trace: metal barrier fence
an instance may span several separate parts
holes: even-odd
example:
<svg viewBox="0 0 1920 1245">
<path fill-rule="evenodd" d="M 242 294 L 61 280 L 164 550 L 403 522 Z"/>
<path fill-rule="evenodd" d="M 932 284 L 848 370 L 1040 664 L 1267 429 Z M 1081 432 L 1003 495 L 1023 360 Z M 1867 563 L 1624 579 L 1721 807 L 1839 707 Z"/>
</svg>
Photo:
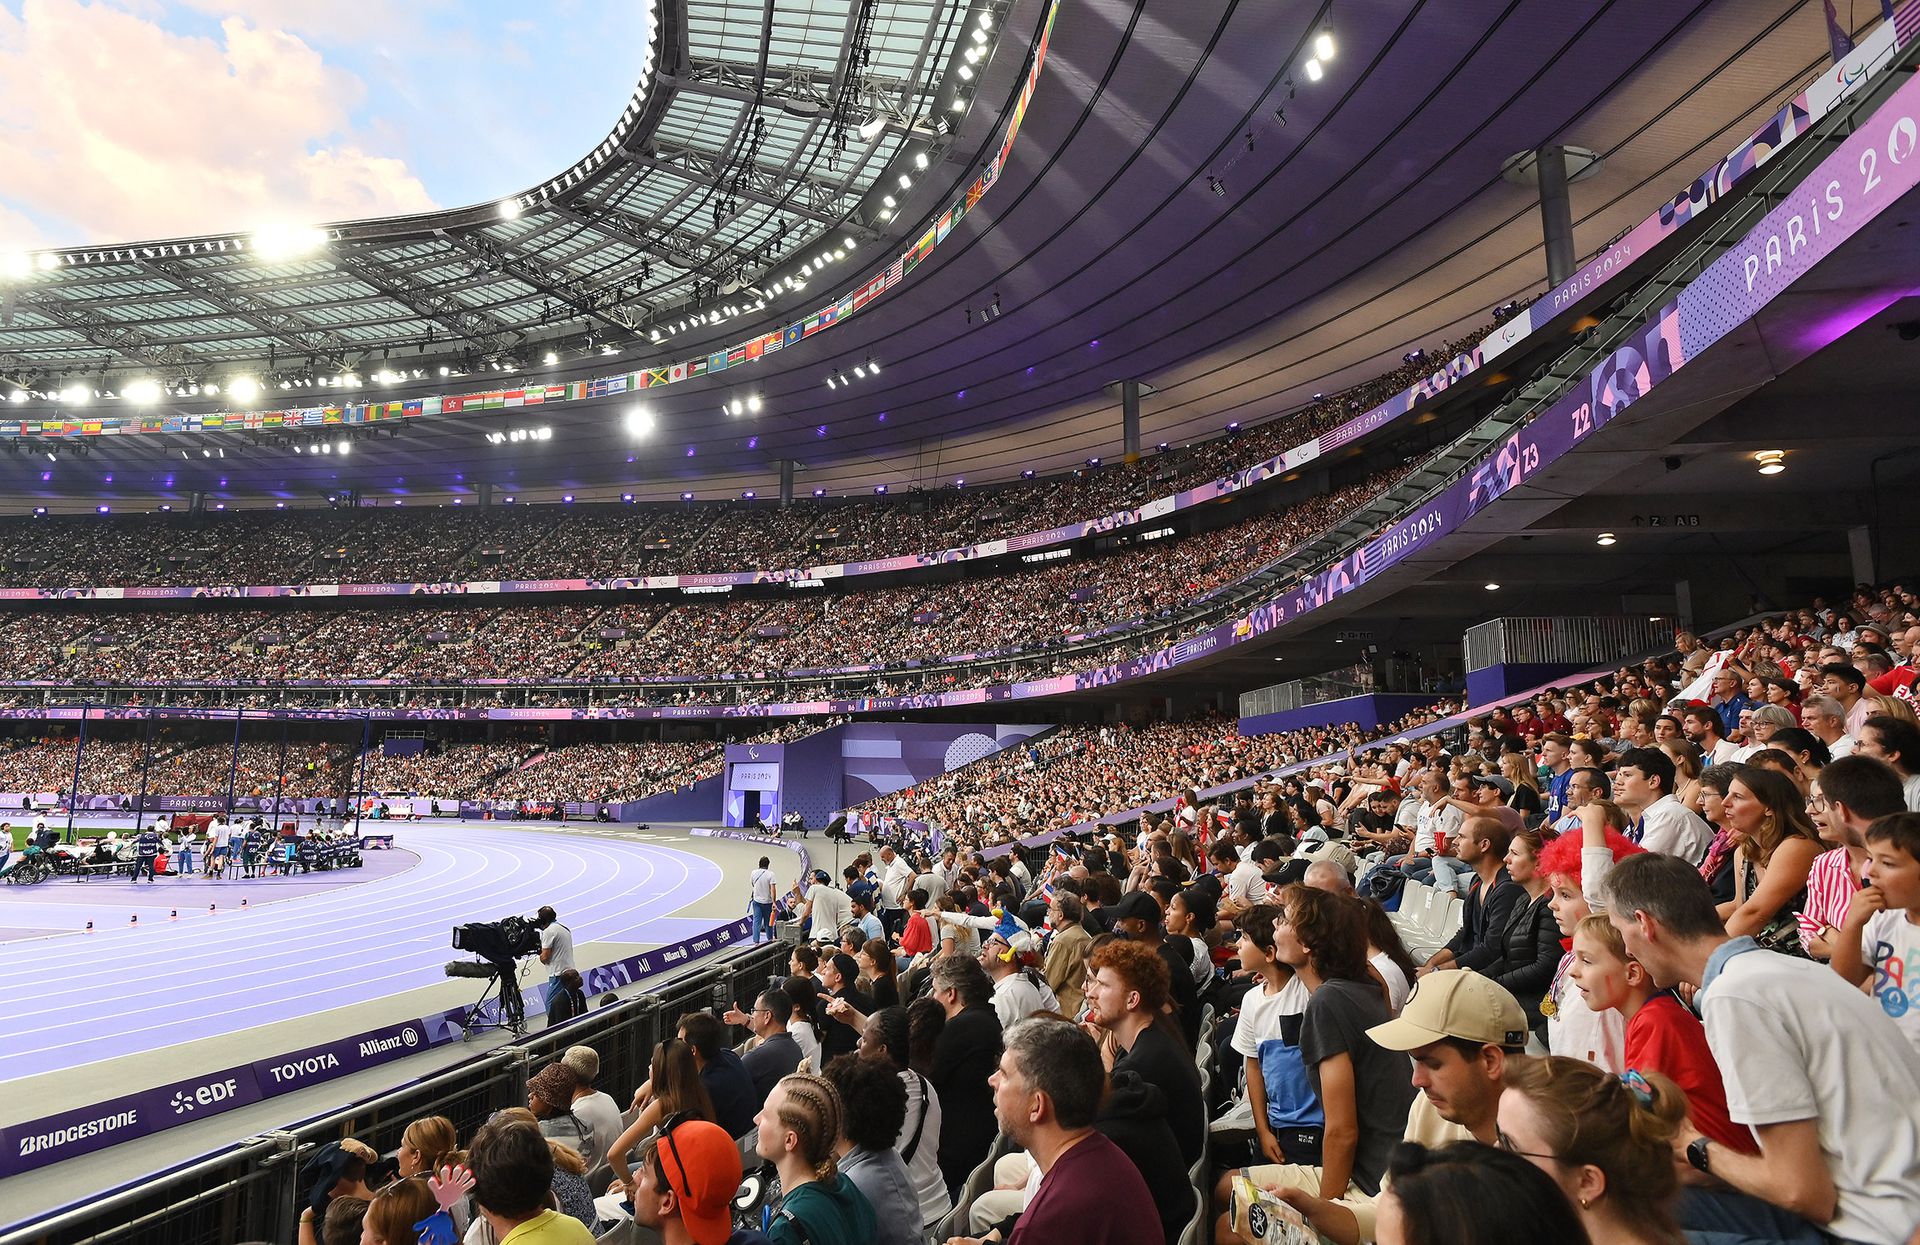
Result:
<svg viewBox="0 0 1920 1245">
<path fill-rule="evenodd" d="M 1674 627 L 1672 620 L 1640 617 L 1517 617 L 1492 619 L 1467 629 L 1463 637 L 1464 668 L 1471 671 L 1508 663 L 1577 663 L 1601 666 L 1672 647 Z"/>
<path fill-rule="evenodd" d="M 1264 715 L 1321 703 L 1371 694 L 1377 690 L 1375 672 L 1369 664 L 1358 665 L 1252 690 L 1239 696 L 1239 715 L 1243 718 Z"/>
<path fill-rule="evenodd" d="M 646 1079 L 653 1049 L 691 1011 L 739 1005 L 750 1011 L 752 998 L 773 979 L 785 977 L 791 946 L 778 940 L 700 964 L 677 977 L 643 985 L 641 993 L 394 1090 L 260 1136 L 232 1148 L 135 1183 L 0 1235 L 0 1245 L 225 1245 L 257 1241 L 288 1245 L 295 1240 L 304 1194 L 297 1177 L 301 1164 L 322 1145 L 352 1136 L 384 1154 L 394 1151 L 408 1122 L 423 1116 L 443 1115 L 452 1120 L 461 1138 L 470 1138 L 494 1111 L 525 1104 L 527 1076 L 576 1044 L 592 1046 L 602 1059 L 598 1084 L 619 1098 Z M 107 1166 L 112 1151 L 86 1161 Z"/>
</svg>

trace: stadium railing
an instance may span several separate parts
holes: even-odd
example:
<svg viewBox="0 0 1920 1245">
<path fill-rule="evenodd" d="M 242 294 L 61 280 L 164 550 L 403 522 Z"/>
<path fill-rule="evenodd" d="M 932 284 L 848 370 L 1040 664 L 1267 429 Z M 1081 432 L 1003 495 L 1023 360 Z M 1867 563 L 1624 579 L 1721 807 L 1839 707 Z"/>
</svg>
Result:
<svg viewBox="0 0 1920 1245">
<path fill-rule="evenodd" d="M 783 941 L 745 948 L 672 977 L 642 984 L 640 992 L 569 1022 L 540 1031 L 403 1086 L 257 1136 L 232 1147 L 143 1178 L 0 1232 L 0 1245 L 220 1245 L 248 1241 L 293 1242 L 305 1194 L 299 1182 L 300 1165 L 325 1144 L 354 1136 L 384 1155 L 394 1151 L 408 1122 L 432 1114 L 450 1118 L 464 1142 L 497 1110 L 525 1105 L 527 1076 L 576 1044 L 592 1046 L 602 1059 L 598 1085 L 619 1097 L 646 1079 L 654 1046 L 674 1033 L 682 1016 L 701 1009 L 745 1005 L 775 976 L 784 976 L 790 949 Z"/>
</svg>

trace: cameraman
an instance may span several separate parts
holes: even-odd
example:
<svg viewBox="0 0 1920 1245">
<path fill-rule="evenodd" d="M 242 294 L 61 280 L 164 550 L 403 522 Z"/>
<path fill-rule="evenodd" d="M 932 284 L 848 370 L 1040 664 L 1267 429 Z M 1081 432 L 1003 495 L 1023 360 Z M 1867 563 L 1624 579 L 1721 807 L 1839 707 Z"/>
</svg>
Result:
<svg viewBox="0 0 1920 1245">
<path fill-rule="evenodd" d="M 570 929 L 558 921 L 556 911 L 550 906 L 543 906 L 538 911 L 532 924 L 540 933 L 539 961 L 547 968 L 548 978 L 543 1002 L 550 1008 L 560 987 L 561 974 L 569 970 L 576 970 L 574 943 Z"/>
</svg>

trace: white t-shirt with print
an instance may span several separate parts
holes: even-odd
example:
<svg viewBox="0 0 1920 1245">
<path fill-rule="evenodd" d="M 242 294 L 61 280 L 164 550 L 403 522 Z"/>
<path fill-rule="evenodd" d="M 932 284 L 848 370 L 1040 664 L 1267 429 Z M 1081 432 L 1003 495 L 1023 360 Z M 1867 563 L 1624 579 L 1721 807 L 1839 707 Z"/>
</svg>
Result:
<svg viewBox="0 0 1920 1245">
<path fill-rule="evenodd" d="M 1724 1079 L 1730 1117 L 1753 1127 L 1812 1119 L 1838 1194 L 1836 1215 L 1823 1229 L 1844 1240 L 1902 1245 L 1920 1218 L 1920 1119 L 1911 1108 L 1920 1098 L 1920 1057 L 1875 1002 L 1823 965 L 1762 950 L 1733 955 L 1699 998 L 1705 1032 Z"/>
<path fill-rule="evenodd" d="M 1231 1040 L 1232 1049 L 1245 1058 L 1257 1058 L 1261 1042 L 1281 1038 L 1281 1021 L 1285 1016 L 1303 1014 L 1309 998 L 1309 992 L 1297 976 L 1291 976 L 1278 992 L 1268 993 L 1263 985 L 1257 986 L 1242 997 L 1240 1015 Z"/>
<path fill-rule="evenodd" d="M 1915 996 L 1920 987 L 1914 976 L 1920 970 L 1920 926 L 1908 920 L 1905 910 L 1896 909 L 1875 913 L 1862 930 L 1862 955 L 1872 972 L 1869 986 L 1882 1011 L 1897 1024 L 1909 1042 L 1920 1048 L 1920 1001 Z"/>
</svg>

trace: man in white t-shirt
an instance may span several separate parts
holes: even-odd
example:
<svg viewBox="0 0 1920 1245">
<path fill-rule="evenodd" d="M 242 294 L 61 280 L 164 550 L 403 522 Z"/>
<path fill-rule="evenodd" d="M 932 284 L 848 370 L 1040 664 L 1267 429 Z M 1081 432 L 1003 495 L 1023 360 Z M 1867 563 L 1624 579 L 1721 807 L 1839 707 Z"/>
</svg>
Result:
<svg viewBox="0 0 1920 1245">
<path fill-rule="evenodd" d="M 851 904 L 846 894 L 832 886 L 825 870 L 814 870 L 813 884 L 807 891 L 805 917 L 809 922 L 809 940 L 816 942 L 838 943 L 841 929 L 852 919 Z"/>
<path fill-rule="evenodd" d="M 1846 709 L 1833 697 L 1817 693 L 1806 696 L 1801 705 L 1801 724 L 1827 747 L 1831 760 L 1852 754 L 1856 740 L 1846 732 Z"/>
<path fill-rule="evenodd" d="M 1223 839 L 1215 842 L 1208 853 L 1214 869 L 1222 874 L 1222 899 L 1220 910 L 1223 916 L 1233 917 L 1255 902 L 1255 886 L 1263 894 L 1265 889 L 1261 865 L 1249 857 L 1242 860 L 1237 846 Z"/>
<path fill-rule="evenodd" d="M 554 909 L 544 905 L 535 916 L 534 927 L 539 930 L 540 942 L 539 960 L 546 968 L 548 977 L 545 1001 L 550 1007 L 554 995 L 560 988 L 560 978 L 567 971 L 576 969 L 574 941 L 569 927 L 559 922 Z"/>
<path fill-rule="evenodd" d="M 1820 964 L 1763 950 L 1750 937 L 1728 938 L 1699 869 L 1673 856 L 1645 852 L 1616 862 L 1606 882 L 1609 919 L 1660 988 L 1693 984 L 1707 1039 L 1722 1074 L 1731 1120 L 1752 1127 L 1761 1152 L 1749 1156 L 1711 1142 L 1686 1123 L 1675 1137 L 1676 1158 L 1720 1182 L 1714 1189 L 1686 1186 L 1677 1216 L 1686 1231 L 1736 1233 L 1752 1239 L 1818 1243 L 1831 1237 L 1877 1245 L 1905 1245 L 1920 1215 L 1920 1066 L 1920 1058 L 1879 1004 Z"/>
<path fill-rule="evenodd" d="M 912 864 L 889 844 L 879 850 L 880 878 L 879 917 L 888 936 L 896 938 L 906 921 L 905 896 L 914 883 L 915 875 Z"/>
<path fill-rule="evenodd" d="M 752 917 L 752 940 L 755 944 L 773 939 L 772 918 L 777 880 L 770 866 L 770 857 L 762 856 L 750 878 L 750 905 Z"/>
<path fill-rule="evenodd" d="M 994 984 L 993 1005 L 1004 1030 L 1040 1011 L 1056 1012 L 1060 1006 L 1047 981 L 1031 969 L 1040 962 L 1040 941 L 1027 930 L 1015 930 L 1009 939 L 996 932 L 985 937 L 978 956 L 979 962 Z"/>
</svg>

